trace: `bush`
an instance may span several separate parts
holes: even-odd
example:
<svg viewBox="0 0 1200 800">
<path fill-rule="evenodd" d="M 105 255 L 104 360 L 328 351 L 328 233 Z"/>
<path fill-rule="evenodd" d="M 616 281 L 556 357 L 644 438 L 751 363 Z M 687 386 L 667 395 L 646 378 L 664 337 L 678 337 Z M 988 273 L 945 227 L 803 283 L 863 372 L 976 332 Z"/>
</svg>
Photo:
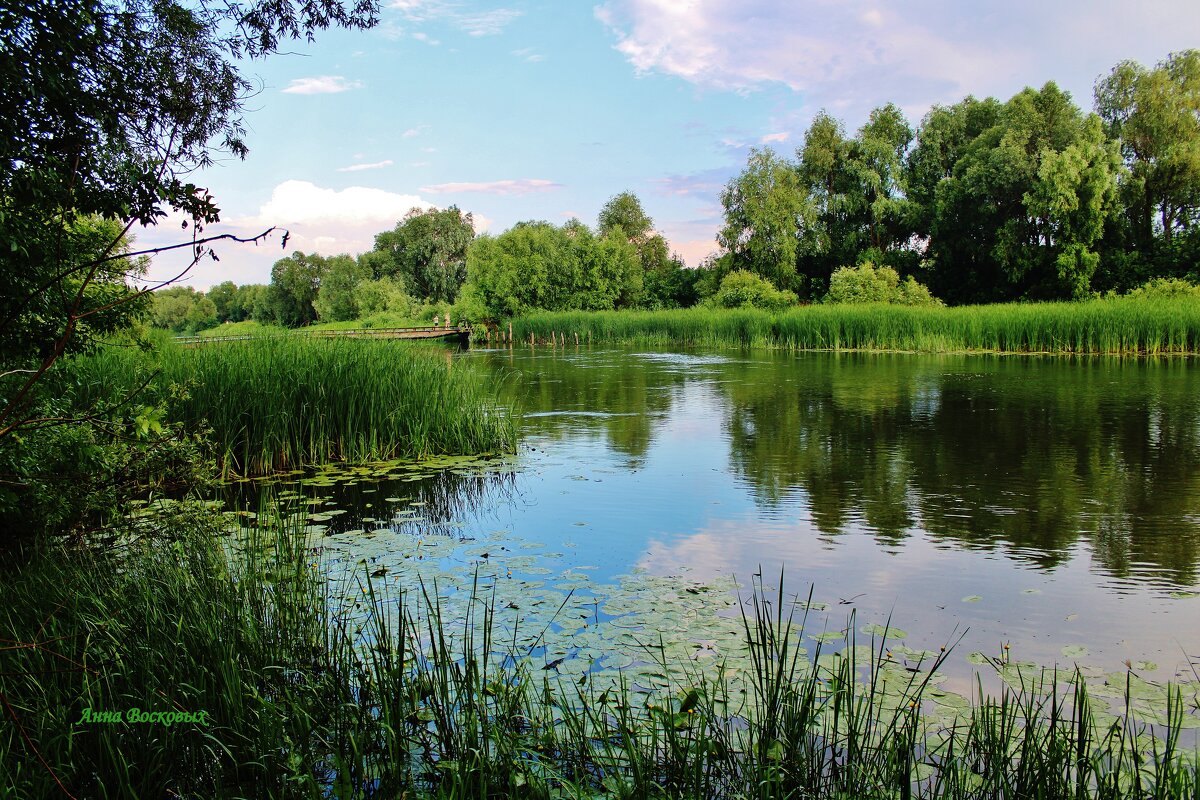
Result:
<svg viewBox="0 0 1200 800">
<path fill-rule="evenodd" d="M 856 267 L 841 267 L 832 274 L 829 291 L 825 299 L 825 303 L 882 303 L 913 306 L 939 306 L 944 304 L 932 295 L 927 287 L 917 282 L 910 276 L 901 281 L 897 272 L 889 267 L 876 267 L 868 260 Z"/>
<path fill-rule="evenodd" d="M 777 290 L 771 282 L 755 274 L 745 270 L 734 270 L 723 278 L 713 299 L 716 306 L 724 308 L 757 308 L 778 311 L 796 304 L 799 300 L 794 292 Z"/>
<path fill-rule="evenodd" d="M 1180 278 L 1155 278 L 1130 291 L 1128 296 L 1149 299 L 1180 298 L 1200 298 L 1200 286 Z"/>
</svg>

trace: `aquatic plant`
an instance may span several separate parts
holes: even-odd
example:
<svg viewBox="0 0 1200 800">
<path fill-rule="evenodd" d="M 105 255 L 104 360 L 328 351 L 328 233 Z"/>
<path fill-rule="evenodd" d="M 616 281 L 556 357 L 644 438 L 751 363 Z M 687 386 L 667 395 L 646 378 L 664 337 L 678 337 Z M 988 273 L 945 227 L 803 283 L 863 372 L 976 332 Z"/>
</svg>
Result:
<svg viewBox="0 0 1200 800">
<path fill-rule="evenodd" d="M 0 590 L 0 617 L 10 638 L 0 644 L 0 691 L 8 724 L 0 729 L 0 794 L 10 797 L 80 796 L 607 797 L 1001 798 L 1006 797 L 1194 798 L 1198 791 L 1195 753 L 1180 739 L 1195 699 L 1170 686 L 1152 724 L 1139 723 L 1132 712 L 1133 672 L 1126 679 L 1126 715 L 1101 719 L 1079 674 L 1024 677 L 972 705 L 938 706 L 952 697 L 935 686 L 943 652 L 895 657 L 887 624 L 870 630 L 864 644 L 851 617 L 845 631 L 820 636 L 814 653 L 804 652 L 807 601 L 755 584 L 737 624 L 743 635 L 745 673 L 684 660 L 648 636 L 615 681 L 593 681 L 590 671 L 559 670 L 565 658 L 530 645 L 500 623 L 493 581 L 480 572 L 456 589 L 423 579 L 401 585 L 364 558 L 349 581 L 333 585 L 325 578 L 321 538 L 308 538 L 305 517 L 269 505 L 221 537 L 202 521 L 156 528 L 154 511 L 146 509 L 141 535 L 100 551 L 56 544 L 9 558 Z"/>
<path fill-rule="evenodd" d="M 230 342 L 188 349 L 167 341 L 158 342 L 158 352 L 152 359 L 136 351 L 108 352 L 74 366 L 79 386 L 137 386 L 153 374 L 152 393 L 165 406 L 169 419 L 194 427 L 209 426 L 224 473 L 258 474 L 335 460 L 364 461 L 503 451 L 515 448 L 515 424 L 471 366 L 454 360 L 449 351 L 394 341 L 370 340 L 350 341 L 279 337 L 247 342 Z"/>
<path fill-rule="evenodd" d="M 551 343 L 598 342 L 680 346 L 762 346 L 796 350 L 874 350 L 927 352 L 994 352 L 1089 354 L 1171 354 L 1200 352 L 1200 303 L 1189 297 L 1150 299 L 1131 297 L 1064 303 L 1005 304 L 951 307 L 908 307 L 879 304 L 811 305 L 777 313 L 760 310 L 723 310 L 708 308 L 658 311 L 580 312 L 534 312 L 513 319 L 512 324 L 515 342 Z"/>
</svg>

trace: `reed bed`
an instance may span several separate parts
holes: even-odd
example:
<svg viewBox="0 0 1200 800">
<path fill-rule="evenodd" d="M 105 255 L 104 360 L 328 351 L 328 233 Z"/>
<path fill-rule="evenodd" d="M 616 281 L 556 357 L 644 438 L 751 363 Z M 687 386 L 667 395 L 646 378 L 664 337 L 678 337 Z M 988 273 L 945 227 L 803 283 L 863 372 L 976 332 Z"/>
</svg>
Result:
<svg viewBox="0 0 1200 800">
<path fill-rule="evenodd" d="M 1085 683 L 1038 679 L 980 701 L 954 725 L 931 725 L 922 714 L 940 657 L 889 688 L 886 634 L 862 648 L 850 623 L 840 659 L 799 651 L 805 604 L 756 588 L 741 621 L 752 667 L 742 683 L 698 668 L 683 682 L 648 696 L 630 679 L 606 688 L 560 677 L 538 652 L 520 648 L 494 624 L 495 603 L 478 577 L 460 615 L 450 615 L 435 585 L 392 588 L 365 570 L 356 585 L 331 591 L 299 517 L 264 509 L 255 528 L 238 528 L 222 539 L 196 525 L 99 552 L 50 545 L 9 559 L 0 591 L 0 614 L 9 638 L 0 643 L 0 693 L 7 724 L 0 728 L 0 795 L 17 799 L 57 796 L 612 798 L 1197 798 L 1196 751 L 1180 745 L 1181 715 L 1195 713 L 1174 692 L 1156 733 L 1128 716 L 1106 727 L 1093 725 Z M 206 712 L 203 724 L 81 723 L 85 710 Z M 335 603 L 348 587 L 358 599 Z"/>
<path fill-rule="evenodd" d="M 453 361 L 449 351 L 391 341 L 361 340 L 350 341 L 281 337 L 187 349 L 162 341 L 153 359 L 133 351 L 109 352 L 74 366 L 77 386 L 137 386 L 152 374 L 152 394 L 166 405 L 170 419 L 190 427 L 209 426 L 224 474 L 260 474 L 330 461 L 370 461 L 447 454 L 474 454 L 513 450 L 516 439 L 515 421 L 498 404 L 482 376 L 468 365 Z"/>
<path fill-rule="evenodd" d="M 582 312 L 535 312 L 513 319 L 513 336 L 517 343 L 574 340 L 656 346 L 760 346 L 796 350 L 873 350 L 923 352 L 973 352 L 1164 355 L 1200 352 L 1200 302 L 1192 298 L 1166 299 L 1119 298 L 1067 303 L 1007 304 L 955 307 L 908 307 L 876 304 L 804 306 L 779 313 L 756 310 L 722 310 L 707 308 L 661 311 Z"/>
</svg>

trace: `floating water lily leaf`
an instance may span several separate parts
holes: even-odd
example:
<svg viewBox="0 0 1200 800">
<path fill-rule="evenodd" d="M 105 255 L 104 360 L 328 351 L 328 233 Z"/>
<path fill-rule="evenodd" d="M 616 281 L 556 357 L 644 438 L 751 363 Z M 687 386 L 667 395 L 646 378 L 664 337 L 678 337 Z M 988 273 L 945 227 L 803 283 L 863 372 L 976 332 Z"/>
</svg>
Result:
<svg viewBox="0 0 1200 800">
<path fill-rule="evenodd" d="M 861 626 L 860 631 L 865 634 L 877 637 L 885 637 L 888 639 L 906 639 L 907 633 L 903 630 L 874 623 Z"/>
<path fill-rule="evenodd" d="M 962 602 L 967 603 L 976 603 L 982 601 L 983 597 L 979 595 L 970 595 L 962 598 Z"/>
<path fill-rule="evenodd" d="M 1171 591 L 1168 596 L 1174 599 L 1191 599 L 1200 597 L 1200 592 L 1188 591 Z"/>
<path fill-rule="evenodd" d="M 1064 657 L 1073 659 L 1083 657 L 1089 655 L 1089 650 L 1085 647 L 1081 645 L 1069 645 L 1062 648 L 1061 652 Z"/>
</svg>

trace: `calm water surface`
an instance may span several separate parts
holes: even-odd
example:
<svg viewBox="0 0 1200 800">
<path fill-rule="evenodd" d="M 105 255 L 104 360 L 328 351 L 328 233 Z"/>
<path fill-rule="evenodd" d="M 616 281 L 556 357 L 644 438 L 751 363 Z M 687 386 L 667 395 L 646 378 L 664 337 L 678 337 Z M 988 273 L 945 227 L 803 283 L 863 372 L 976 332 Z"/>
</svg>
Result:
<svg viewBox="0 0 1200 800">
<path fill-rule="evenodd" d="M 754 573 L 785 574 L 787 588 L 830 604 L 826 625 L 836 630 L 853 606 L 860 622 L 892 620 L 913 645 L 935 648 L 965 634 L 955 652 L 999 653 L 1006 642 L 1021 660 L 1066 664 L 1063 647 L 1082 644 L 1089 664 L 1117 670 L 1125 660 L 1157 662 L 1151 677 L 1167 680 L 1200 654 L 1200 514 L 1200 364 L 1190 359 L 1163 360 L 749 352 L 666 353 L 631 349 L 525 348 L 473 351 L 457 357 L 493 374 L 522 415 L 521 451 L 516 472 L 492 486 L 450 474 L 419 489 L 429 496 L 432 521 L 450 522 L 461 537 L 502 530 L 515 549 L 523 542 L 546 543 L 563 569 L 587 567 L 597 582 L 638 570 L 699 580 L 733 574 L 747 584 Z M 338 502 L 361 502 L 376 495 L 346 496 Z"/>
</svg>

